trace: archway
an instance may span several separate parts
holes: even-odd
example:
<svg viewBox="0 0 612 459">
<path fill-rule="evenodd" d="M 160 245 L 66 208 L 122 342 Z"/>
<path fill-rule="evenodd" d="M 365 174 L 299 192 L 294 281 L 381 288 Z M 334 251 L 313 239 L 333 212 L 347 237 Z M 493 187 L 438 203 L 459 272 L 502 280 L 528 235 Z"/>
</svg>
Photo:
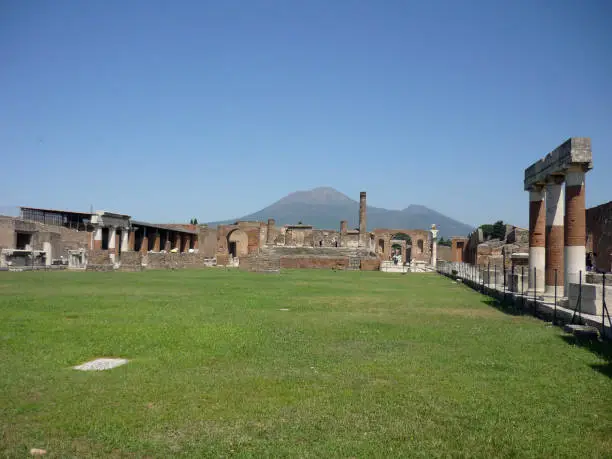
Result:
<svg viewBox="0 0 612 459">
<path fill-rule="evenodd" d="M 397 255 L 399 255 L 403 257 L 404 255 L 402 252 L 402 246 L 399 244 L 396 243 L 391 246 L 392 249 L 391 253 Z"/>
<path fill-rule="evenodd" d="M 227 235 L 228 245 L 228 251 L 231 256 L 236 258 L 237 257 L 244 256 L 248 254 L 248 235 L 239 229 L 235 229 Z"/>
<path fill-rule="evenodd" d="M 419 239 L 417 243 L 417 250 L 418 254 L 422 254 L 424 249 L 424 244 L 422 239 Z"/>
</svg>

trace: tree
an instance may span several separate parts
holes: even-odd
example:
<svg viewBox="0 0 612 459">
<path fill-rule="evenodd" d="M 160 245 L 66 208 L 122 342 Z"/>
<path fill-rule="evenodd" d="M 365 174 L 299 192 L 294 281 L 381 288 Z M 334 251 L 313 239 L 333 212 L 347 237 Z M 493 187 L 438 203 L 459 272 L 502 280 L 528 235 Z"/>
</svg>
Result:
<svg viewBox="0 0 612 459">
<path fill-rule="evenodd" d="M 408 235 L 404 233 L 397 233 L 392 236 L 392 239 L 398 240 L 402 240 L 406 241 L 407 246 L 412 244 L 411 237 Z"/>
<path fill-rule="evenodd" d="M 198 222 L 197 218 L 194 218 L 193 220 L 193 224 L 196 225 L 198 224 Z"/>
<path fill-rule="evenodd" d="M 501 240 L 505 239 L 506 233 L 506 227 L 503 221 L 502 222 L 501 220 L 494 223 L 493 228 L 492 234 L 492 238 L 500 239 Z"/>
<path fill-rule="evenodd" d="M 193 218 L 191 219 L 190 220 L 190 224 L 194 224 Z"/>
<path fill-rule="evenodd" d="M 446 239 L 446 241 L 442 236 L 438 242 L 438 245 L 443 246 L 448 246 L 448 247 L 452 246 L 452 242 L 450 239 Z"/>
</svg>

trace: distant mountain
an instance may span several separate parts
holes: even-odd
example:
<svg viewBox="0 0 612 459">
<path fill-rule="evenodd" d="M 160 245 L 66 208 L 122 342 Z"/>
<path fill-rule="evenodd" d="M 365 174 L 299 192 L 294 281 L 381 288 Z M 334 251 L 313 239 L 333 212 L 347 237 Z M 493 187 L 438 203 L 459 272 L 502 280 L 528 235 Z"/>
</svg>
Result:
<svg viewBox="0 0 612 459">
<path fill-rule="evenodd" d="M 238 220 L 248 220 L 265 221 L 269 218 L 274 218 L 277 225 L 294 224 L 301 222 L 323 229 L 339 229 L 340 220 L 347 220 L 350 229 L 358 227 L 358 220 L 359 202 L 330 187 L 319 187 L 311 190 L 293 192 L 267 207 L 254 213 L 228 221 L 210 222 L 210 226 L 232 223 Z M 433 222 L 439 227 L 441 237 L 448 237 L 458 235 L 468 235 L 474 228 L 421 205 L 411 205 L 402 210 L 391 210 L 367 206 L 367 225 L 369 230 L 376 228 L 405 229 L 429 229 Z"/>
</svg>

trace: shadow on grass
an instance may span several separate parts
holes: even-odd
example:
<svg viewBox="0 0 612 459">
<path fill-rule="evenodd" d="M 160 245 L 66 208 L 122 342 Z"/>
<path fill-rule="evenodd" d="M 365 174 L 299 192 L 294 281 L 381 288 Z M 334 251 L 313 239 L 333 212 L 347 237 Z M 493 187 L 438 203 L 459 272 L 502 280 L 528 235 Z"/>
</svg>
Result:
<svg viewBox="0 0 612 459">
<path fill-rule="evenodd" d="M 559 337 L 569 344 L 587 349 L 605 361 L 603 364 L 593 364 L 589 366 L 595 370 L 612 379 L 612 343 L 609 341 L 601 341 L 597 339 L 577 338 L 579 337 L 566 335 Z"/>
<path fill-rule="evenodd" d="M 524 309 L 520 306 L 515 305 L 510 302 L 505 302 L 502 300 L 490 297 L 487 297 L 481 301 L 487 305 L 495 308 L 506 314 L 517 316 L 523 315 L 528 312 L 526 305 Z"/>
<path fill-rule="evenodd" d="M 601 341 L 597 339 L 583 338 L 567 335 L 561 335 L 560 338 L 564 340 L 567 344 L 585 348 L 604 360 L 604 364 L 596 364 L 590 365 L 593 370 L 597 371 L 612 379 L 612 341 Z M 523 306 L 521 303 L 515 304 L 509 301 L 505 302 L 501 299 L 488 297 L 481 300 L 484 304 L 497 309 L 506 314 L 514 316 L 529 315 L 534 317 L 533 303 L 528 302 Z M 536 314 L 535 317 L 543 319 Z M 556 324 L 561 326 L 561 323 Z"/>
</svg>

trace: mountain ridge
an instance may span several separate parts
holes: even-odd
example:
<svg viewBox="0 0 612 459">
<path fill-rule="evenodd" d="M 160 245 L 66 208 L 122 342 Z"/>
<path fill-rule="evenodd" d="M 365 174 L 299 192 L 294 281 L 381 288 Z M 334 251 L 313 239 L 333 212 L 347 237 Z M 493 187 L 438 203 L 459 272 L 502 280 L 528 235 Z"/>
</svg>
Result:
<svg viewBox="0 0 612 459">
<path fill-rule="evenodd" d="M 210 222 L 208 226 L 214 226 L 222 224 L 230 224 L 240 220 L 248 220 L 265 221 L 269 218 L 274 218 L 277 225 L 294 224 L 301 222 L 322 229 L 339 229 L 340 220 L 347 220 L 350 228 L 358 228 L 358 222 L 359 202 L 329 186 L 314 188 L 310 190 L 301 190 L 290 193 L 262 209 L 253 213 L 235 219 L 215 222 Z M 375 228 L 406 229 L 429 229 L 434 222 L 439 228 L 441 237 L 448 237 L 469 234 L 475 227 L 453 219 L 425 206 L 418 204 L 412 204 L 401 210 L 393 210 L 375 207 L 367 206 L 367 226 L 369 231 Z"/>
</svg>

